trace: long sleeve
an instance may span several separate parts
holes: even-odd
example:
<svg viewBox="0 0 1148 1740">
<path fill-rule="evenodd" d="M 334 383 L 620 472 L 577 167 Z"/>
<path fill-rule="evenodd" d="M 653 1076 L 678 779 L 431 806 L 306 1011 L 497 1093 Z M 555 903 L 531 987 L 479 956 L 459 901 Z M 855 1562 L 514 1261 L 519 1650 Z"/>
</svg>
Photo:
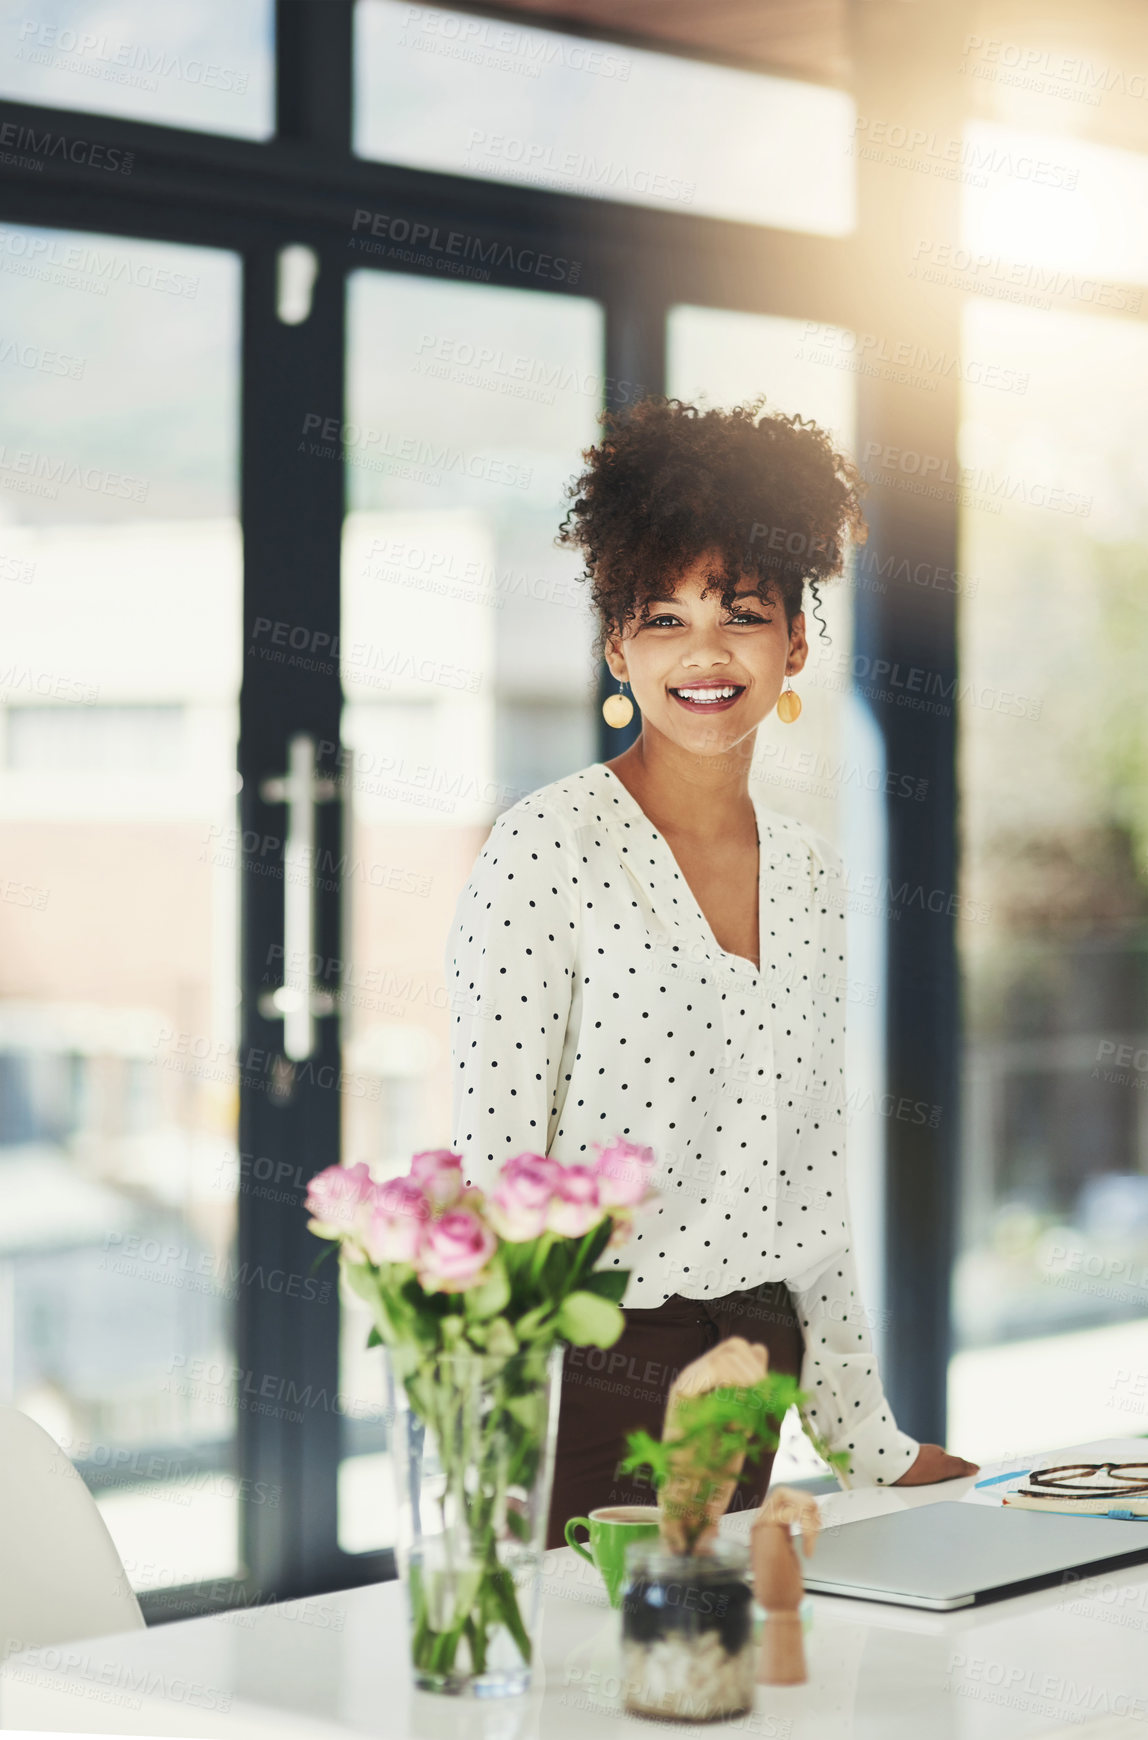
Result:
<svg viewBox="0 0 1148 1740">
<path fill-rule="evenodd" d="M 568 1032 L 576 1032 L 576 964 L 580 905 L 575 844 L 568 820 L 530 798 L 503 813 L 495 822 L 458 902 L 446 949 L 445 974 L 452 1007 L 452 1146 L 463 1155 L 471 1181 L 488 1188 L 503 1160 L 522 1152 L 548 1153 L 562 1110 L 567 1084 L 561 1075 Z"/>
<path fill-rule="evenodd" d="M 824 1227 L 816 1262 L 787 1280 L 801 1319 L 806 1344 L 800 1383 L 812 1398 L 805 1411 L 806 1419 L 834 1451 L 846 1451 L 852 1461 L 845 1485 L 893 1484 L 911 1466 L 921 1446 L 898 1428 L 884 1393 L 862 1300 L 852 1245 L 846 1170 L 845 1018 L 846 998 L 845 951 L 846 916 L 845 885 L 841 856 L 820 834 L 806 832 L 811 845 L 815 928 L 815 1054 L 811 1080 L 827 1083 L 827 1091 L 804 1110 L 797 1150 L 797 1192 L 809 1194 L 808 1213 Z"/>
</svg>

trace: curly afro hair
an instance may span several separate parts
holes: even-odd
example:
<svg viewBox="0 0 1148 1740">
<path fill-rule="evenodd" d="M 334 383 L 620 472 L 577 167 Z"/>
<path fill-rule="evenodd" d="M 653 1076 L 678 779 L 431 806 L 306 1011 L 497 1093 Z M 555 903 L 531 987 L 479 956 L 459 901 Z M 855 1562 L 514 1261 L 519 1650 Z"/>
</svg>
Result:
<svg viewBox="0 0 1148 1740">
<path fill-rule="evenodd" d="M 599 624 L 597 653 L 655 600 L 672 591 L 680 575 L 701 556 L 716 555 L 710 583 L 721 585 L 723 607 L 730 608 L 735 590 L 751 579 L 763 604 L 783 606 L 788 625 L 802 608 L 804 583 L 810 582 L 816 610 L 821 606 L 817 585 L 842 572 L 847 532 L 860 544 L 867 535 L 860 509 L 861 476 L 819 425 L 798 415 L 762 414 L 764 395 L 732 409 L 702 409 L 677 399 L 644 398 L 628 414 L 604 413 L 600 443 L 583 451 L 587 469 L 567 487 L 571 503 L 556 542 L 581 550 Z"/>
</svg>

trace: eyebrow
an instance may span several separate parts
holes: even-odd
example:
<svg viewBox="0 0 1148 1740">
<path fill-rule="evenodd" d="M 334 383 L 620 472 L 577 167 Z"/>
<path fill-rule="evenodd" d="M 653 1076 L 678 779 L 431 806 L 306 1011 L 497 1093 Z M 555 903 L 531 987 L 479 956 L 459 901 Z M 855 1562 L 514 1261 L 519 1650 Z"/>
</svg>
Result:
<svg viewBox="0 0 1148 1740">
<path fill-rule="evenodd" d="M 674 604 L 680 601 L 677 594 L 667 594 L 666 596 L 653 598 L 646 600 L 644 608 L 648 610 L 663 604 Z M 748 589 L 733 593 L 734 599 L 745 598 L 752 598 L 763 604 L 767 603 L 756 590 Z"/>
</svg>

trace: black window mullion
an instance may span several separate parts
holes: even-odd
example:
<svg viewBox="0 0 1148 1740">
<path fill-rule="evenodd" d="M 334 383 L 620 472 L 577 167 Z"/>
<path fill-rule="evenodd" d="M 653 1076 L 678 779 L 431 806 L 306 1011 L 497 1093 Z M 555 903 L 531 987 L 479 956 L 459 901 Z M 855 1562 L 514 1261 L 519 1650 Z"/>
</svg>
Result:
<svg viewBox="0 0 1148 1740">
<path fill-rule="evenodd" d="M 334 1260 L 312 1275 L 319 1244 L 307 1231 L 302 1203 L 307 1179 L 339 1159 L 342 1083 L 337 1016 L 317 1021 L 317 1053 L 292 1067 L 283 1057 L 283 1023 L 268 1016 L 260 1000 L 283 982 L 283 852 L 287 815 L 283 804 L 266 802 L 263 783 L 286 773 L 291 736 L 309 733 L 320 748 L 321 772 L 335 770 L 341 708 L 338 657 L 343 480 L 339 441 L 321 440 L 325 419 L 343 422 L 343 262 L 322 260 L 309 319 L 298 325 L 283 325 L 276 314 L 277 250 L 267 247 L 248 255 L 245 285 L 243 382 L 244 674 L 241 696 L 243 1017 L 240 1063 L 240 1147 L 243 1157 L 272 1156 L 284 1185 L 274 1193 L 252 1193 L 241 1168 L 237 1347 L 241 1381 L 238 1427 L 244 1558 L 253 1586 L 284 1597 L 338 1583 L 336 1489 L 341 1422 L 337 1407 L 339 1314 Z M 320 983 L 338 989 L 341 807 L 338 801 L 317 805 L 317 857 L 312 886 Z"/>
<path fill-rule="evenodd" d="M 350 150 L 353 93 L 352 44 L 354 0 L 276 0 L 276 129 L 278 138 L 296 140 L 343 153 Z"/>
</svg>

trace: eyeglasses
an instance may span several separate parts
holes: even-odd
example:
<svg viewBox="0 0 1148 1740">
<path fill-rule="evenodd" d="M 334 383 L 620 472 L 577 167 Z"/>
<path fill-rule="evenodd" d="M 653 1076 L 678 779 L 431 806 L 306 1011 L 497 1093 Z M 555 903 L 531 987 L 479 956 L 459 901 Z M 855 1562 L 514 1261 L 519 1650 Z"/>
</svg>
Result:
<svg viewBox="0 0 1148 1740">
<path fill-rule="evenodd" d="M 1022 1493 L 1032 1497 L 1095 1499 L 1148 1498 L 1148 1461 L 1136 1462 L 1063 1465 L 1032 1470 Z"/>
</svg>

